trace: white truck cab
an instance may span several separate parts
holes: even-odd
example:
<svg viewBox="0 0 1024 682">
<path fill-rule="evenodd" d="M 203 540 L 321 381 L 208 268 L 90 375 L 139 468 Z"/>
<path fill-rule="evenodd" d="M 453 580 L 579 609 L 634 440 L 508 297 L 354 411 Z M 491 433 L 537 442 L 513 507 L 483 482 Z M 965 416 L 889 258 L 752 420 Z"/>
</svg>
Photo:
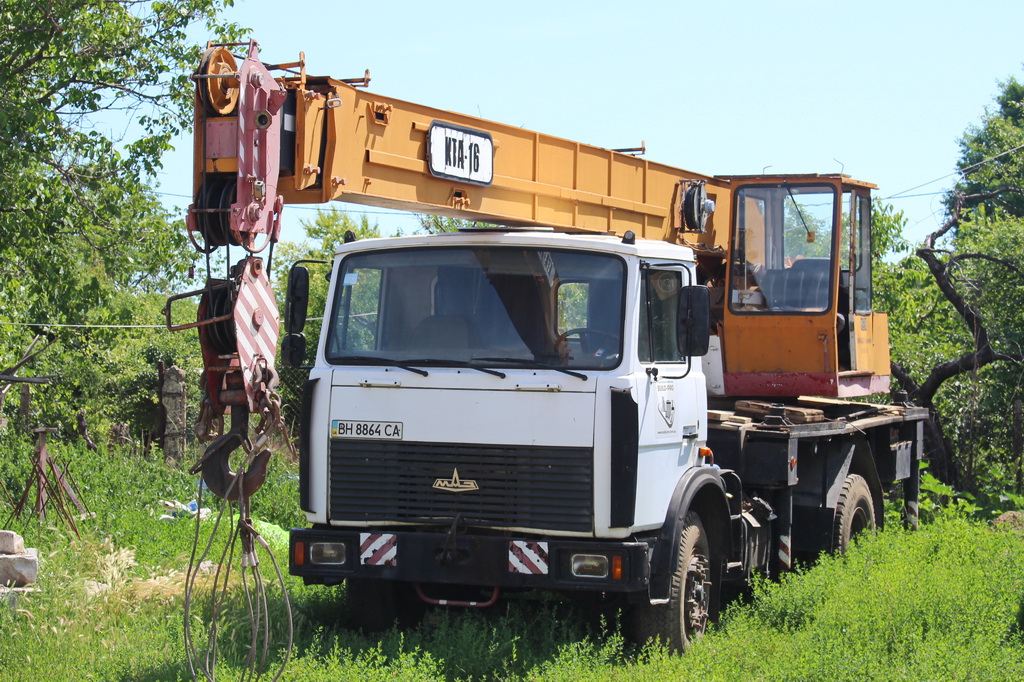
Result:
<svg viewBox="0 0 1024 682">
<path fill-rule="evenodd" d="M 647 595 L 652 545 L 639 538 L 664 528 L 683 475 L 705 464 L 707 400 L 700 356 L 708 351 L 708 289 L 696 283 L 692 250 L 663 242 L 609 236 L 573 235 L 535 230 L 487 230 L 352 242 L 341 248 L 335 261 L 316 358 L 306 389 L 303 432 L 302 505 L 313 528 L 293 531 L 293 542 L 303 542 L 294 573 L 329 582 L 352 576 L 424 583 L 613 590 Z"/>
<path fill-rule="evenodd" d="M 627 538 L 636 531 L 661 527 L 677 480 L 685 469 L 698 465 L 698 450 L 706 441 L 706 396 L 700 362 L 681 354 L 682 317 L 707 289 L 694 285 L 692 252 L 661 242 L 536 231 L 496 232 L 490 230 L 350 243 L 338 253 L 312 377 L 318 381 L 309 485 L 309 522 L 334 526 L 370 527 L 376 524 L 449 524 L 458 513 L 466 526 L 571 537 Z M 616 429 L 634 429 L 629 463 L 615 449 Z M 700 333 L 688 342 L 707 350 L 706 303 Z"/>
</svg>

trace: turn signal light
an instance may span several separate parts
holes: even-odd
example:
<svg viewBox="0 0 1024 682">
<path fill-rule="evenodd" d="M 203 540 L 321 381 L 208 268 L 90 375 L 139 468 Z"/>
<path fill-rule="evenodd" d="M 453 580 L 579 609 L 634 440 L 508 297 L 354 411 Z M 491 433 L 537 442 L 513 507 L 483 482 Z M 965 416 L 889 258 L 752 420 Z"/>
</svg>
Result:
<svg viewBox="0 0 1024 682">
<path fill-rule="evenodd" d="M 623 574 L 623 563 L 621 555 L 613 555 L 611 558 L 611 578 L 617 581 L 622 580 Z"/>
<path fill-rule="evenodd" d="M 300 541 L 294 543 L 293 550 L 293 562 L 295 566 L 301 566 L 305 565 L 305 543 Z"/>
</svg>

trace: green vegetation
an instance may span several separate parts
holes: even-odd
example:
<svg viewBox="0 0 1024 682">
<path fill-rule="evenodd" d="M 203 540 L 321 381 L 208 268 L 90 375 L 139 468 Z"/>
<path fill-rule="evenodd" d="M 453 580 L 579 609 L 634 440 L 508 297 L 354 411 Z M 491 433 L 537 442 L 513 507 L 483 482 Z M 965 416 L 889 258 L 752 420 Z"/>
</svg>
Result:
<svg viewBox="0 0 1024 682">
<path fill-rule="evenodd" d="M 165 293 L 186 285 L 186 274 L 195 256 L 186 238 L 183 222 L 162 208 L 151 185 L 172 138 L 191 125 L 193 85 L 188 78 L 203 49 L 186 35 L 190 28 L 203 28 L 210 36 L 238 37 L 239 28 L 218 18 L 232 0 L 71 0 L 54 4 L 32 0 L 5 0 L 0 15 L 0 89 L 0 179 L 5 189 L 0 219 L 0 370 L 14 366 L 35 337 L 47 349 L 20 374 L 55 377 L 43 400 L 34 404 L 33 422 L 61 428 L 62 436 L 74 433 L 76 412 L 85 408 L 94 434 L 104 434 L 110 423 L 129 422 L 140 441 L 152 414 L 153 362 L 162 359 L 193 367 L 180 346 L 190 344 L 189 334 L 175 340 L 147 329 L 131 334 L 118 330 L 51 325 L 159 325 Z M 11 416 L 10 401 L 0 401 Z"/>
<path fill-rule="evenodd" d="M 40 591 L 0 604 L 0 679 L 189 679 L 183 630 L 183 584 L 196 527 L 187 519 L 161 521 L 162 500 L 194 500 L 197 480 L 134 449 L 91 451 L 78 444 L 74 415 L 83 408 L 96 441 L 115 423 L 127 422 L 140 442 L 155 418 L 157 361 L 184 367 L 196 387 L 201 363 L 194 333 L 172 334 L 153 329 L 69 328 L 50 325 L 160 325 L 166 293 L 201 287 L 186 274 L 195 259 L 180 220 L 162 209 L 150 184 L 173 135 L 187 127 L 192 108 L 189 75 L 201 50 L 187 39 L 188 28 L 202 25 L 211 37 L 237 38 L 241 31 L 219 17 L 232 0 L 72 0 L 60 3 L 6 0 L 0 24 L 0 174 L 6 203 L 0 214 L 0 368 L 13 368 L 34 339 L 47 349 L 18 373 L 53 377 L 53 383 L 35 391 L 28 422 L 57 427 L 50 450 L 65 460 L 94 516 L 79 520 L 81 538 L 56 524 L 27 517 L 7 523 L 42 555 Z M 933 462 L 923 481 L 922 517 L 930 522 L 914 535 L 894 528 L 862 539 L 845 558 L 828 558 L 777 583 L 759 582 L 688 655 L 679 658 L 656 646 L 626 645 L 613 613 L 600 617 L 567 602 L 511 600 L 488 612 L 431 610 L 420 624 L 371 636 L 346 628 L 345 588 L 308 587 L 287 577 L 295 612 L 295 649 L 284 679 L 436 680 L 831 679 L 1023 679 L 1024 669 L 1024 535 L 988 526 L 996 511 L 1024 508 L 1020 454 L 1014 452 L 1011 407 L 1020 397 L 1024 318 L 1017 302 L 1024 300 L 1024 210 L 1020 145 L 1024 142 L 1024 86 L 1012 78 L 1001 86 L 994 106 L 960 141 L 963 181 L 947 199 L 950 221 L 919 246 L 902 240 L 903 217 L 886 206 L 875 207 L 876 309 L 889 311 L 895 374 L 912 399 L 940 414 L 930 438 Z M 278 455 L 253 510 L 268 537 L 305 522 L 296 505 L 295 466 Z M 12 393 L 0 393 L 0 415 L 11 422 L 0 430 L 0 487 L 16 499 L 29 477 L 31 448 Z M 274 262 L 331 257 L 349 229 L 361 237 L 380 236 L 377 226 L 331 211 L 306 224 L 308 243 L 279 247 Z M 239 677 L 244 616 L 236 607 L 221 619 L 221 677 Z M 806 219 L 792 216 L 794 246 L 821 248 L 825 240 L 808 243 Z M 282 374 L 285 403 L 296 404 L 303 376 Z M 311 315 L 322 309 L 328 285 L 314 270 Z M 424 232 L 457 229 L 453 219 L 424 217 Z M 193 611 L 200 641 L 208 616 L 201 604 Z M 272 591 L 270 611 L 280 625 L 284 601 Z M 285 565 L 287 548 L 271 537 L 277 560 Z M 127 111 L 137 127 L 122 129 Z M 316 321 L 306 330 L 315 345 Z M 568 289 L 565 304 L 581 292 Z"/>
<path fill-rule="evenodd" d="M 295 648 L 284 679 L 448 680 L 821 679 L 1020 679 L 1024 674 L 1024 533 L 994 529 L 970 518 L 964 508 L 939 498 L 931 508 L 934 521 L 915 533 L 894 529 L 860 540 L 846 558 L 827 557 L 778 583 L 759 582 L 750 596 L 728 608 L 721 622 L 689 654 L 677 657 L 654 645 L 639 649 L 622 640 L 613 613 L 603 619 L 568 602 L 511 599 L 486 612 L 431 609 L 420 623 L 370 636 L 347 628 L 343 587 L 308 587 L 288 578 L 295 614 Z M 0 675 L 4 679 L 189 680 L 183 633 L 183 579 L 195 526 L 190 518 L 162 521 L 160 499 L 193 500 L 196 481 L 176 469 L 123 454 L 57 446 L 53 450 L 68 462 L 95 517 L 81 522 L 82 538 L 26 517 L 13 525 L 44 558 L 38 593 L 21 597 L 15 607 L 0 606 Z M 255 516 L 279 527 L 296 523 L 294 467 L 277 457 L 268 482 L 255 501 Z M 9 489 L 28 474 L 27 448 L 6 438 L 4 450 L 18 455 L 3 463 L 0 476 Z M 218 674 L 232 680 L 241 674 L 238 642 L 221 647 Z M 220 623 L 226 638 L 246 627 L 244 613 L 237 602 Z M 272 596 L 271 613 L 279 624 L 284 612 L 280 596 Z M 286 562 L 287 547 L 271 538 L 279 562 Z M 196 606 L 194 625 L 202 633 L 204 610 Z"/>
<path fill-rule="evenodd" d="M 1017 494 L 1024 492 L 1024 461 L 1014 441 L 1014 405 L 1021 401 L 1021 367 L 1024 362 L 1024 321 L 1020 306 L 1007 303 L 1019 301 L 1024 291 L 1024 189 L 1021 185 L 1024 133 L 1024 87 L 1014 77 L 1001 84 L 992 109 L 986 110 L 979 124 L 968 128 L 960 142 L 959 183 L 947 194 L 945 223 L 914 246 L 902 239 L 903 215 L 886 208 L 876 212 L 874 249 L 877 257 L 875 288 L 877 308 L 889 312 L 894 377 L 916 404 L 934 409 L 936 415 L 927 434 L 934 475 L 946 483 L 975 493 L 1013 479 Z"/>
</svg>

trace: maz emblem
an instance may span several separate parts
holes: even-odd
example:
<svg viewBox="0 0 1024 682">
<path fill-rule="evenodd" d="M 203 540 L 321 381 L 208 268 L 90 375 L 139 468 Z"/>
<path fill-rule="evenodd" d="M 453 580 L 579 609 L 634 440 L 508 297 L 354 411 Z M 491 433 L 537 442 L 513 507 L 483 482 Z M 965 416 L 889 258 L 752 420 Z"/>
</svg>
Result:
<svg viewBox="0 0 1024 682">
<path fill-rule="evenodd" d="M 460 479 L 457 468 L 453 470 L 453 476 L 448 479 L 440 478 L 436 479 L 432 487 L 436 489 L 454 492 L 462 492 L 480 489 L 475 480 L 464 480 Z"/>
</svg>

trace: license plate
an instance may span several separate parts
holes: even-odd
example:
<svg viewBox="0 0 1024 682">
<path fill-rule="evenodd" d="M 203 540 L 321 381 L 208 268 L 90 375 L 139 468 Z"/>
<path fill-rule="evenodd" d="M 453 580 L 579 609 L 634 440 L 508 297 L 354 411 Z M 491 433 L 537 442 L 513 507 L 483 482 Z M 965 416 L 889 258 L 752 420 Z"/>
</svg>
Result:
<svg viewBox="0 0 1024 682">
<path fill-rule="evenodd" d="M 403 424 L 399 422 L 369 421 L 341 420 L 333 420 L 331 424 L 331 438 L 356 438 L 401 440 L 403 436 Z"/>
</svg>

